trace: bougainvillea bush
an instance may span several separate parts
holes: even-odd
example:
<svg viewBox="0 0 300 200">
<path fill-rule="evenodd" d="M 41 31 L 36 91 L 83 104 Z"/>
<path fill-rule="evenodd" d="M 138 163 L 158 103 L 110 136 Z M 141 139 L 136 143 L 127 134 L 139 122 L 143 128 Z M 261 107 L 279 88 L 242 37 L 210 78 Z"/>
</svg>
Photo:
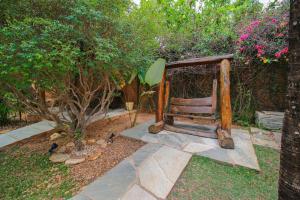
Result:
<svg viewBox="0 0 300 200">
<path fill-rule="evenodd" d="M 264 14 L 260 18 L 252 20 L 249 24 L 241 25 L 238 30 L 239 38 L 237 42 L 237 48 L 238 54 L 246 64 L 255 63 L 262 63 L 267 64 L 275 62 L 287 62 L 288 44 L 288 18 L 289 20 L 288 10 L 284 7 L 280 7 L 280 9 L 273 9 L 268 11 Z"/>
</svg>

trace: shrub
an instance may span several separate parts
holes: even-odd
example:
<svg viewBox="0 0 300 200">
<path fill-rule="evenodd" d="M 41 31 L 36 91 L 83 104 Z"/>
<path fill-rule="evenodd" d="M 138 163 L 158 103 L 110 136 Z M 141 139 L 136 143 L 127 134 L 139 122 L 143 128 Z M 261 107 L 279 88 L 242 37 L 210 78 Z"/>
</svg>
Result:
<svg viewBox="0 0 300 200">
<path fill-rule="evenodd" d="M 288 44 L 288 22 L 289 16 L 287 6 L 283 5 L 278 6 L 280 7 L 270 8 L 264 13 L 262 17 L 252 20 L 250 24 L 242 25 L 238 29 L 239 38 L 237 42 L 237 51 L 240 56 L 245 63 L 245 64 L 256 63 L 262 63 L 267 64 L 274 62 L 287 62 Z M 286 5 L 286 2 L 282 3 Z"/>
</svg>

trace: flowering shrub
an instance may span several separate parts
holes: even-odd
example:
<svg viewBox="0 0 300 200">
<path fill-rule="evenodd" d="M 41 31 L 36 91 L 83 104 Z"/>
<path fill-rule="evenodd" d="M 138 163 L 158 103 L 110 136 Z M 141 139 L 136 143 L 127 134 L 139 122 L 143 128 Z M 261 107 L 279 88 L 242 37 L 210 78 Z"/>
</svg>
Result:
<svg viewBox="0 0 300 200">
<path fill-rule="evenodd" d="M 246 64 L 256 62 L 270 63 L 272 62 L 287 61 L 288 45 L 288 18 L 289 20 L 288 12 L 284 11 L 279 12 L 274 12 L 266 13 L 262 18 L 254 20 L 249 24 L 242 26 L 238 32 L 239 36 L 240 36 L 237 42 L 238 52 L 244 60 Z"/>
</svg>

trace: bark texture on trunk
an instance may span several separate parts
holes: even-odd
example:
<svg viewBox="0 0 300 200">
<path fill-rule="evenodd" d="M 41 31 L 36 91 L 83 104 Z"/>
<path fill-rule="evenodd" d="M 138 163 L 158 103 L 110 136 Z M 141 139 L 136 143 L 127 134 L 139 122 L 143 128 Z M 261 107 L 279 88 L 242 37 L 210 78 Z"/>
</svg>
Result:
<svg viewBox="0 0 300 200">
<path fill-rule="evenodd" d="M 281 156 L 280 160 L 279 195 L 279 199 L 286 200 L 300 200 L 300 0 L 291 0 L 290 21 L 289 44 L 289 65 L 288 84 L 287 107 L 285 114 L 283 129 L 282 142 Z"/>
</svg>

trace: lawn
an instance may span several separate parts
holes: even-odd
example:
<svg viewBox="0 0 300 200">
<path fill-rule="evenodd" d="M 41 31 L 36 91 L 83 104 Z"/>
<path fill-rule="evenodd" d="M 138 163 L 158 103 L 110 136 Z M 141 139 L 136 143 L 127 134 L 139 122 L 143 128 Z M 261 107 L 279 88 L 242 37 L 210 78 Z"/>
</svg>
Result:
<svg viewBox="0 0 300 200">
<path fill-rule="evenodd" d="M 279 163 L 279 152 L 271 149 L 257 146 L 255 146 L 256 153 L 258 158 L 261 169 L 260 173 L 241 167 L 233 167 L 220 164 L 210 159 L 202 157 L 194 156 L 180 178 L 177 182 L 168 198 L 170 200 L 206 200 L 210 199 L 214 200 L 219 199 L 225 200 L 228 199 L 262 199 L 266 200 L 268 199 L 272 200 L 277 199 L 277 187 Z"/>
<path fill-rule="evenodd" d="M 72 192 L 77 187 L 72 179 L 68 178 L 69 168 L 63 164 L 54 164 L 49 161 L 48 155 L 35 153 L 29 155 L 24 153 L 24 149 L 13 148 L 8 152 L 0 152 L 0 199 L 10 200 L 11 199 L 15 200 L 20 199 L 53 199 L 68 198 L 72 196 Z"/>
</svg>

